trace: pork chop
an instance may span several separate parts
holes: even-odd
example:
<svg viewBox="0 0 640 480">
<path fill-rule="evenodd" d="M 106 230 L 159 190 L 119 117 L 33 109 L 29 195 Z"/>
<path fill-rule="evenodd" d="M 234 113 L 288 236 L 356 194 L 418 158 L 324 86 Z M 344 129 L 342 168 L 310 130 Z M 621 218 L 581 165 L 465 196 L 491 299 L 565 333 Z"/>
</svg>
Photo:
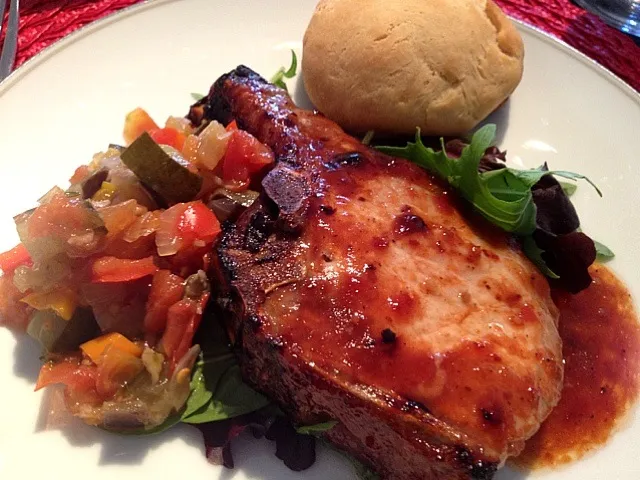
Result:
<svg viewBox="0 0 640 480">
<path fill-rule="evenodd" d="M 271 85 L 242 65 L 213 84 L 208 96 L 193 107 L 189 117 L 196 123 L 210 118 L 226 123 L 232 120 L 274 150 L 278 164 L 264 179 L 262 197 L 226 230 L 216 252 L 220 287 L 219 303 L 225 308 L 227 325 L 238 352 L 244 379 L 272 399 L 298 423 L 309 424 L 333 420 L 339 423 L 323 436 L 375 469 L 383 478 L 401 480 L 428 479 L 490 479 L 509 456 L 517 455 L 560 399 L 563 371 L 557 312 L 546 281 L 510 238 L 475 215 L 434 177 L 408 161 L 383 155 L 344 133 L 339 126 L 317 113 L 296 108 L 286 91 Z"/>
</svg>

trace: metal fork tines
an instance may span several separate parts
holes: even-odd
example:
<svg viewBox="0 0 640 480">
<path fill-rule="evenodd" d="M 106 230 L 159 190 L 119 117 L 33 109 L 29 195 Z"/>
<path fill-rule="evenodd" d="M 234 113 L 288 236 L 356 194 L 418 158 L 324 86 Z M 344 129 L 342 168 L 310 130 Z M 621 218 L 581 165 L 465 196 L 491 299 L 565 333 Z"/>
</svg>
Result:
<svg viewBox="0 0 640 480">
<path fill-rule="evenodd" d="M 19 12 L 19 0 L 0 0 L 0 35 L 2 32 L 2 22 L 4 18 L 4 13 L 6 5 L 6 1 L 10 1 L 10 5 L 9 10 L 6 33 L 2 50 L 0 54 L 0 82 L 10 74 L 13 68 L 16 56 L 18 36 Z"/>
</svg>

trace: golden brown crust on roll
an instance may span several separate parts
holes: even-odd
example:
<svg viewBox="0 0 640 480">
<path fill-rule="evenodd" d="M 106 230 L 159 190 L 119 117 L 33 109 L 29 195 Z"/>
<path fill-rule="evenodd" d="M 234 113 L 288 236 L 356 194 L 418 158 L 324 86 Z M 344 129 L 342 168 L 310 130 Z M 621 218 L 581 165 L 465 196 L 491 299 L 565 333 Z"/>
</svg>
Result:
<svg viewBox="0 0 640 480">
<path fill-rule="evenodd" d="M 305 34 L 302 67 L 305 86 L 311 99 L 320 111 L 349 130 L 359 132 L 370 130 L 389 133 L 412 133 L 419 126 L 425 134 L 459 134 L 468 131 L 495 109 L 514 91 L 522 76 L 524 51 L 521 37 L 511 22 L 491 0 L 321 0 Z"/>
</svg>

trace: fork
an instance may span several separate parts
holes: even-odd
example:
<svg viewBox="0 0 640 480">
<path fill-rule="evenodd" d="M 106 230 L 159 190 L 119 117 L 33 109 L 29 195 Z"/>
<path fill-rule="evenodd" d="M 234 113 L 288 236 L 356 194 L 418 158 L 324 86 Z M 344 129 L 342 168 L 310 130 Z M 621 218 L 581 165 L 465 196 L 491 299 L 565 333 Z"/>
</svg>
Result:
<svg viewBox="0 0 640 480">
<path fill-rule="evenodd" d="M 12 71 L 14 64 L 16 55 L 18 34 L 19 12 L 19 0 L 10 0 L 10 4 L 7 25 L 7 29 L 1 54 L 0 55 L 0 82 L 6 78 Z M 0 34 L 2 31 L 2 22 L 7 0 L 0 0 Z"/>
</svg>

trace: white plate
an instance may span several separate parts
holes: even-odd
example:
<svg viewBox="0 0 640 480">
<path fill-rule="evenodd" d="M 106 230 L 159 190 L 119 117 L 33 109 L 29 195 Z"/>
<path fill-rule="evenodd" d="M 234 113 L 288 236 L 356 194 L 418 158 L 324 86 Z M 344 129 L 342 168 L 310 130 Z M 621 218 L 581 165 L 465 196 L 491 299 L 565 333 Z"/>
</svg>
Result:
<svg viewBox="0 0 640 480">
<path fill-rule="evenodd" d="M 0 252 L 17 242 L 11 216 L 32 206 L 37 198 L 55 183 L 64 185 L 76 166 L 89 161 L 93 153 L 120 139 L 125 112 L 142 105 L 160 120 L 171 114 L 185 114 L 191 101 L 190 92 L 205 92 L 218 75 L 243 62 L 267 76 L 289 61 L 289 48 L 301 51 L 301 38 L 316 2 L 292 0 L 213 2 L 209 0 L 165 1 L 139 5 L 94 24 L 60 42 L 13 74 L 0 88 Z M 611 267 L 628 283 L 635 298 L 640 298 L 640 273 L 636 248 L 640 234 L 640 217 L 637 213 L 637 183 L 640 177 L 640 97 L 632 89 L 578 53 L 532 29 L 520 25 L 526 46 L 525 74 L 521 86 L 495 120 L 499 121 L 501 146 L 508 149 L 511 161 L 531 168 L 547 160 L 554 168 L 573 170 L 589 175 L 602 189 L 605 199 L 599 199 L 591 189 L 581 185 L 575 198 L 586 231 L 612 248 L 618 255 Z M 65 430 L 41 432 L 38 420 L 41 395 L 32 392 L 39 365 L 39 350 L 25 337 L 19 343 L 3 328 L 0 333 L 0 478 L 101 479 L 179 478 L 187 474 L 193 478 L 218 479 L 355 479 L 353 469 L 339 456 L 319 448 L 318 463 L 302 475 L 288 471 L 273 455 L 274 445 L 242 438 L 233 444 L 237 468 L 231 472 L 208 465 L 198 431 L 184 426 L 153 438 L 120 438 L 77 423 Z M 640 416 L 636 413 L 606 446 L 585 459 L 566 468 L 530 475 L 546 479 L 638 479 L 640 468 Z M 501 480 L 523 479 L 528 475 L 505 471 L 498 474 Z"/>
</svg>

